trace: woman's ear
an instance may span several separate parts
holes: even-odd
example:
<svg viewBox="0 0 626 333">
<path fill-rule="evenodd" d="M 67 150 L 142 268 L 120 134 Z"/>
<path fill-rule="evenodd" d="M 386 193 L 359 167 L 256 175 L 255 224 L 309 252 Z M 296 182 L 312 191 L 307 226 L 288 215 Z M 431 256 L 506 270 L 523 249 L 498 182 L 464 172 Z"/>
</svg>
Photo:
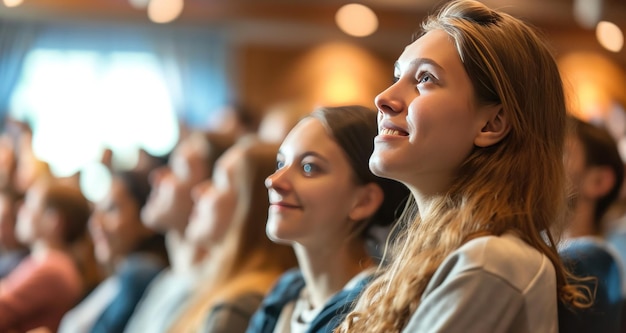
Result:
<svg viewBox="0 0 626 333">
<path fill-rule="evenodd" d="M 378 210 L 384 199 L 384 195 L 383 191 L 379 185 L 373 182 L 371 182 L 363 186 L 361 190 L 359 191 L 356 203 L 352 208 L 349 214 L 350 221 L 359 221 L 371 217 Z"/>
<path fill-rule="evenodd" d="M 501 104 L 490 106 L 486 109 L 482 110 L 484 112 L 485 116 L 484 124 L 474 141 L 474 145 L 481 147 L 489 147 L 501 141 L 510 131 L 510 125 L 504 112 Z"/>
</svg>

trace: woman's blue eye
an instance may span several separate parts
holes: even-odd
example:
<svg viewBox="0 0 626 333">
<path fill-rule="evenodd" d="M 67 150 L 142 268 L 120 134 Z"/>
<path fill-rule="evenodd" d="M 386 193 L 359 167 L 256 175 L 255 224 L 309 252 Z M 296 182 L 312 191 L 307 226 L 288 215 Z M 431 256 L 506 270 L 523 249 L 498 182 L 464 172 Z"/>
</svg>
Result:
<svg viewBox="0 0 626 333">
<path fill-rule="evenodd" d="M 434 81 L 433 80 L 433 76 L 431 74 L 427 73 L 422 73 L 422 74 L 418 76 L 418 80 L 417 80 L 419 84 L 430 82 Z"/>
<path fill-rule="evenodd" d="M 312 165 L 307 163 L 303 165 L 303 170 L 305 173 L 309 173 L 313 172 L 314 169 Z"/>
<path fill-rule="evenodd" d="M 284 162 L 282 161 L 277 161 L 276 166 L 276 170 L 278 170 L 284 167 Z"/>
</svg>

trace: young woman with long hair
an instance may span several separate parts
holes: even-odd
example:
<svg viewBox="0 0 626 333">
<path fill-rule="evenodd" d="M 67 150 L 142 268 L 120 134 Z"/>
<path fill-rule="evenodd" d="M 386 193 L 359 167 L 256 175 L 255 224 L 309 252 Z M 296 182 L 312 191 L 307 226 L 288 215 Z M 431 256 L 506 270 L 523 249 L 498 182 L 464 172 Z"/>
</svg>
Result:
<svg viewBox="0 0 626 333">
<path fill-rule="evenodd" d="M 379 131 L 369 166 L 375 174 L 403 182 L 412 192 L 411 205 L 407 208 L 389 266 L 363 293 L 356 307 L 341 326 L 339 332 L 558 332 L 557 299 L 580 307 L 588 305 L 590 296 L 568 282 L 568 273 L 559 258 L 551 228 L 563 219 L 567 201 L 563 160 L 566 107 L 560 74 L 547 44 L 525 23 L 505 13 L 493 10 L 478 1 L 462 0 L 449 2 L 436 14 L 425 20 L 421 36 L 406 48 L 395 64 L 395 82 L 376 97 Z"/>
</svg>

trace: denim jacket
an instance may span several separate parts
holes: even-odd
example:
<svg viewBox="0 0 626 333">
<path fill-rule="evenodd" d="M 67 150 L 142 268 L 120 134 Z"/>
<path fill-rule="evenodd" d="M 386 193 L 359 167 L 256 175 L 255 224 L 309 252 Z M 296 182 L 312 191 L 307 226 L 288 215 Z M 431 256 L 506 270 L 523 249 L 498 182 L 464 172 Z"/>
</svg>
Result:
<svg viewBox="0 0 626 333">
<path fill-rule="evenodd" d="M 263 301 L 260 307 L 252 318 L 246 333 L 273 333 L 279 317 L 283 309 L 288 303 L 297 299 L 301 291 L 305 287 L 305 282 L 301 272 L 297 269 L 292 269 L 284 274 Z M 372 277 L 368 276 L 357 283 L 353 288 L 341 290 L 331 298 L 311 324 L 307 333 L 332 333 L 335 328 L 340 324 L 350 310 L 354 301 L 366 285 L 371 281 Z"/>
</svg>

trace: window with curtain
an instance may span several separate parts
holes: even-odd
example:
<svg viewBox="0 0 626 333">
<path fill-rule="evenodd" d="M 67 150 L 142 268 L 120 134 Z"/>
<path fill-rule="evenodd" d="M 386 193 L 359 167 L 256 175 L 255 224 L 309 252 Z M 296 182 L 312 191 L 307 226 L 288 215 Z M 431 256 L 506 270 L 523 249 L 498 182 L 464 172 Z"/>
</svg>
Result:
<svg viewBox="0 0 626 333">
<path fill-rule="evenodd" d="M 33 129 L 33 150 L 39 158 L 49 163 L 53 172 L 60 176 L 68 176 L 78 171 L 85 165 L 100 158 L 103 149 L 110 148 L 114 153 L 114 161 L 120 169 L 132 168 L 136 162 L 138 149 L 142 148 L 152 155 L 159 156 L 167 154 L 176 143 L 178 136 L 178 125 L 171 98 L 159 66 L 159 62 L 153 54 L 138 52 L 104 52 L 73 50 L 33 49 L 26 57 L 21 78 L 13 94 L 9 108 L 14 118 L 28 120 Z"/>
<path fill-rule="evenodd" d="M 228 50 L 219 34 L 204 31 L 176 30 L 159 31 L 135 27 L 57 26 L 45 26 L 32 40 L 21 64 L 21 70 L 13 87 L 5 87 L 10 93 L 8 109 L 12 117 L 30 122 L 33 130 L 33 148 L 37 157 L 47 162 L 55 176 L 68 176 L 99 160 L 105 148 L 113 151 L 114 165 L 124 169 L 131 168 L 137 160 L 140 148 L 151 154 L 159 156 L 167 154 L 178 140 L 179 124 L 196 128 L 211 127 L 208 123 L 214 112 L 220 110 L 230 99 L 230 91 L 226 77 Z"/>
</svg>

